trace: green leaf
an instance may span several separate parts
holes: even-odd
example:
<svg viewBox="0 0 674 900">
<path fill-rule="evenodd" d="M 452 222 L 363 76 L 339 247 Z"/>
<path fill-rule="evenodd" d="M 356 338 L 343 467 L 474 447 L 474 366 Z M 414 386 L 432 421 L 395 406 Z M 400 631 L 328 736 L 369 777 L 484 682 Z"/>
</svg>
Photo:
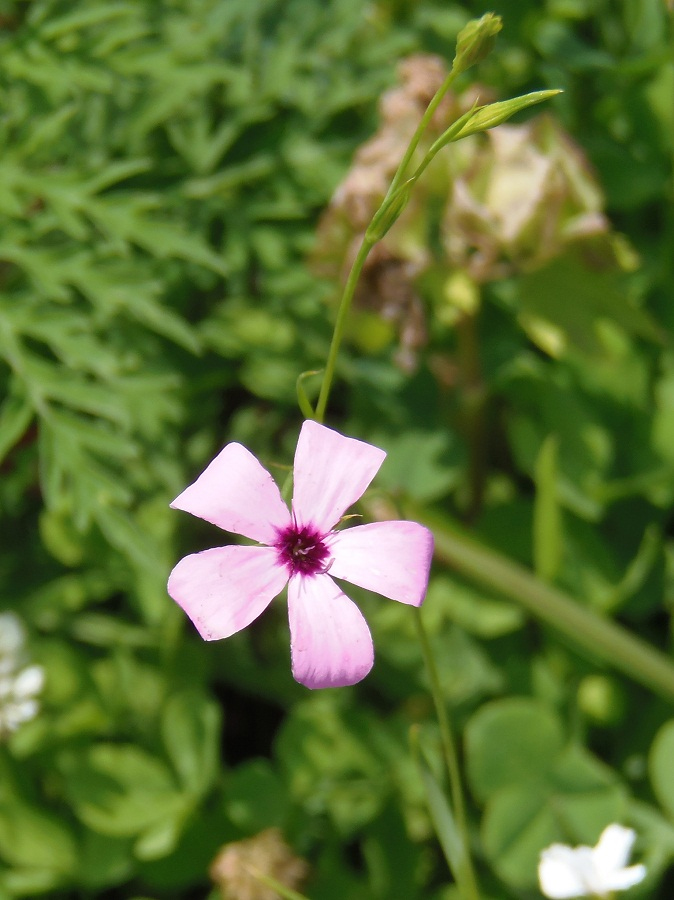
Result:
<svg viewBox="0 0 674 900">
<path fill-rule="evenodd" d="M 179 793 L 175 782 L 164 764 L 138 747 L 128 744 L 99 743 L 80 751 L 74 751 L 63 755 L 60 765 L 65 781 L 66 795 L 76 814 L 87 826 L 102 834 L 118 837 L 138 835 L 183 812 L 185 808 L 185 797 Z"/>
<path fill-rule="evenodd" d="M 49 870 L 55 875 L 62 876 L 75 870 L 78 852 L 74 837 L 64 823 L 57 817 L 17 800 L 0 805 L 0 855 L 3 860 L 14 866 L 38 870 Z"/>
<path fill-rule="evenodd" d="M 324 370 L 315 370 L 305 371 L 298 376 L 296 383 L 296 387 L 298 402 L 301 411 L 306 419 L 314 419 L 315 412 L 307 394 L 304 382 L 307 378 L 314 376 L 321 375 Z"/>
<path fill-rule="evenodd" d="M 649 775 L 654 792 L 660 803 L 669 814 L 670 818 L 674 820 L 674 767 L 672 763 L 674 756 L 674 719 L 666 722 L 658 731 L 652 745 L 648 762 Z"/>
<path fill-rule="evenodd" d="M 162 736 L 167 755 L 171 761 L 180 782 L 185 791 L 197 797 L 206 793 L 213 783 L 218 773 L 221 718 L 219 707 L 202 693 L 195 690 L 185 690 L 171 696 L 164 707 L 161 723 Z"/>
<path fill-rule="evenodd" d="M 542 779 L 533 774 L 531 779 L 505 785 L 491 797 L 486 807 L 481 829 L 483 846 L 488 859 L 499 876 L 516 889 L 535 886 L 538 860 L 542 849 L 554 842 L 594 844 L 605 826 L 624 817 L 626 806 L 626 794 L 613 771 L 600 763 L 581 747 L 573 747 L 551 761 L 553 765 Z"/>
<path fill-rule="evenodd" d="M 577 251 L 570 251 L 566 255 L 551 262 L 547 266 L 522 276 L 519 283 L 520 305 L 520 319 L 527 330 L 532 322 L 542 320 L 551 324 L 561 333 L 563 349 L 574 349 L 594 355 L 603 349 L 598 339 L 597 321 L 603 319 L 611 320 L 628 332 L 653 341 L 660 341 L 663 336 L 648 312 L 636 305 L 632 300 L 625 276 L 615 265 L 588 266 Z"/>
<path fill-rule="evenodd" d="M 167 816 L 151 826 L 138 837 L 133 846 L 135 856 L 141 860 L 152 860 L 161 859 L 171 854 L 178 844 L 182 833 L 187 812 L 186 810 L 179 810 L 172 816 Z"/>
<path fill-rule="evenodd" d="M 426 795 L 428 807 L 435 832 L 450 870 L 459 884 L 463 876 L 465 851 L 462 838 L 449 802 L 433 773 L 428 761 L 423 744 L 420 740 L 416 755 L 419 770 Z"/>
<path fill-rule="evenodd" d="M 484 592 L 460 581 L 446 576 L 436 576 L 431 579 L 424 607 L 429 625 L 435 616 L 440 616 L 441 620 L 436 627 L 440 629 L 447 618 L 469 633 L 484 639 L 490 639 L 511 633 L 524 625 L 523 611 L 514 604 L 491 598 Z"/>
<path fill-rule="evenodd" d="M 224 806 L 228 819 L 245 833 L 257 833 L 271 826 L 281 827 L 286 821 L 291 808 L 287 788 L 267 759 L 256 759 L 241 764 L 229 773 L 227 779 Z"/>
<path fill-rule="evenodd" d="M 484 800 L 505 786 L 548 776 L 564 744 L 564 735 L 561 723 L 555 713 L 541 702 L 533 699 L 513 697 L 485 704 L 469 720 L 465 731 L 467 773 L 471 788 L 478 799 Z"/>
<path fill-rule="evenodd" d="M 423 522 L 434 531 L 436 557 L 448 564 L 464 576 L 518 603 L 542 621 L 557 628 L 573 643 L 596 658 L 600 658 L 671 701 L 674 697 L 674 666 L 668 656 L 609 619 L 597 615 L 563 592 L 537 579 L 525 568 L 468 537 L 445 517 L 436 516 L 407 505 L 406 514 L 412 519 Z"/>
<path fill-rule="evenodd" d="M 34 412 L 32 405 L 27 398 L 23 398 L 12 392 L 5 399 L 0 407 L 0 464 L 25 433 L 33 418 Z"/>
<path fill-rule="evenodd" d="M 276 740 L 277 756 L 292 797 L 312 809 L 326 812 L 342 835 L 350 835 L 377 816 L 389 790 L 390 776 L 374 743 L 370 718 L 360 710 L 341 710 L 337 696 L 324 693 L 295 706 L 285 721 Z"/>
</svg>

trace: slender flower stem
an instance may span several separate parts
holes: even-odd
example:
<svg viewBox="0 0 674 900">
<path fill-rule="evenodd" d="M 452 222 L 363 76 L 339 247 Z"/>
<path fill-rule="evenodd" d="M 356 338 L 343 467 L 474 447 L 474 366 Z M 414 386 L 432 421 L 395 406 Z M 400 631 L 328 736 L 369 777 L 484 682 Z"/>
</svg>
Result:
<svg viewBox="0 0 674 900">
<path fill-rule="evenodd" d="M 349 312 L 357 284 L 365 261 L 373 245 L 371 241 L 364 238 L 353 264 L 346 283 L 338 311 L 324 374 L 314 416 L 315 421 L 322 423 L 324 419 L 334 374 L 338 354 L 343 336 L 346 319 Z"/>
<path fill-rule="evenodd" d="M 479 900 L 480 894 L 470 852 L 470 842 L 458 755 L 439 679 L 432 649 L 423 621 L 420 609 L 414 608 L 414 616 L 418 636 L 430 681 L 431 691 L 438 721 L 443 752 L 449 783 L 452 806 L 458 829 L 461 835 L 463 845 L 462 864 L 462 880 L 468 895 L 464 900 Z"/>
<path fill-rule="evenodd" d="M 454 70 L 451 70 L 447 77 L 430 102 L 420 121 L 397 170 L 387 194 L 387 198 L 397 189 L 403 179 L 408 166 L 425 130 L 430 122 L 437 108 L 445 95 L 451 86 L 456 76 Z"/>
<path fill-rule="evenodd" d="M 313 418 L 319 423 L 323 422 L 331 389 L 338 354 L 343 336 L 345 321 L 349 312 L 358 281 L 368 254 L 377 241 L 372 239 L 366 234 L 349 273 L 340 302 L 320 392 Z M 395 192 L 400 186 L 413 155 L 433 115 L 456 76 L 452 69 L 430 102 L 419 123 L 400 163 L 385 197 L 373 218 L 373 223 L 388 204 Z"/>
</svg>

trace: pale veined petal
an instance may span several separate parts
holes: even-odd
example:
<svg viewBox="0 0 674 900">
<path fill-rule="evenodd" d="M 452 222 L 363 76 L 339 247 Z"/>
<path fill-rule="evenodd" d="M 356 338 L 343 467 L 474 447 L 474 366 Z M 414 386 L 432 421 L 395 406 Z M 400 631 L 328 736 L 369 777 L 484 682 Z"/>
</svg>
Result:
<svg viewBox="0 0 674 900">
<path fill-rule="evenodd" d="M 168 594 L 182 607 L 205 640 L 215 640 L 227 637 L 246 627 L 260 615 L 276 595 L 280 593 L 287 581 L 287 571 L 278 562 L 276 550 L 266 547 L 232 546 L 211 549 L 185 557 L 173 569 L 168 582 Z"/>
<path fill-rule="evenodd" d="M 185 511 L 206 520 L 227 531 L 242 535 L 262 543 L 271 544 L 276 540 L 277 532 L 290 524 L 290 514 L 272 477 L 246 448 L 237 443 L 230 443 L 218 454 L 194 483 L 189 486 L 171 503 L 171 507 Z"/>
<path fill-rule="evenodd" d="M 291 640 L 291 656 L 293 676 L 299 682 L 309 688 L 339 687 L 354 684 L 365 677 L 373 666 L 374 650 L 369 628 L 359 609 L 338 587 L 327 574 L 306 577 L 296 576 L 290 579 L 288 590 L 289 617 Z"/>
<path fill-rule="evenodd" d="M 385 457 L 385 452 L 374 446 L 346 436 L 308 419 L 303 424 L 297 446 L 294 467 L 293 511 L 299 525 L 311 525 L 325 534 L 335 525 L 343 513 L 361 497 L 379 469 Z"/>
<path fill-rule="evenodd" d="M 331 535 L 327 543 L 331 559 L 329 574 L 403 603 L 419 606 L 425 598 L 433 549 L 433 536 L 427 528 L 414 522 L 402 521 L 386 521 L 348 528 Z"/>
<path fill-rule="evenodd" d="M 542 893 L 552 900 L 571 900 L 571 898 L 584 897 L 587 893 L 587 885 L 578 864 L 578 848 L 573 849 L 561 844 L 553 844 L 542 852 L 538 868 L 539 883 Z"/>
</svg>

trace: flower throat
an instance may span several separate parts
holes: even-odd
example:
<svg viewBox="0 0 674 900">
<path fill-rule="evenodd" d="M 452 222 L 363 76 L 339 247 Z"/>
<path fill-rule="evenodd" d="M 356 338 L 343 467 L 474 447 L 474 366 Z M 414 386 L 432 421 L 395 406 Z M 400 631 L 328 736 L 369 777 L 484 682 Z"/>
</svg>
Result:
<svg viewBox="0 0 674 900">
<path fill-rule="evenodd" d="M 304 576 L 325 573 L 327 570 L 326 563 L 329 553 L 321 535 L 311 526 L 299 526 L 295 524 L 280 531 L 278 538 L 274 545 L 278 553 L 280 562 L 288 568 L 290 575 L 299 574 Z"/>
</svg>

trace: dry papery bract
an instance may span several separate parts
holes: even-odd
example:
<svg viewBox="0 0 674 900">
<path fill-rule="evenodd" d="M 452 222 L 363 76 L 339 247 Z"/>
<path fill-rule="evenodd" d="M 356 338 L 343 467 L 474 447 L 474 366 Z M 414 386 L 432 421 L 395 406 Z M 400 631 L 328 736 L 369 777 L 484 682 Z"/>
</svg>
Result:
<svg viewBox="0 0 674 900">
<path fill-rule="evenodd" d="M 471 136 L 442 148 L 413 189 L 408 203 L 396 223 L 369 254 L 354 299 L 356 309 L 373 311 L 395 326 L 399 344 L 395 360 L 404 370 L 414 370 L 418 352 L 427 343 L 426 296 L 421 293 L 421 278 L 429 272 L 463 273 L 477 285 L 540 267 L 573 245 L 608 234 L 610 226 L 603 213 L 603 194 L 582 151 L 548 113 L 520 125 L 503 124 L 485 133 Z M 370 221 L 380 205 L 423 113 L 448 73 L 444 61 L 437 56 L 415 55 L 401 61 L 398 71 L 400 84 L 385 93 L 379 104 L 380 126 L 374 136 L 357 150 L 351 168 L 336 190 L 319 226 L 313 261 L 315 271 L 338 284 L 344 283 Z M 457 118 L 477 104 L 484 105 L 496 99 L 492 90 L 474 84 L 459 94 L 448 93 L 439 105 L 406 173 L 412 174 L 434 142 Z"/>
<path fill-rule="evenodd" d="M 250 838 L 224 845 L 211 865 L 209 872 L 211 878 L 219 889 L 224 900 L 279 900 L 279 894 L 256 877 L 256 872 L 269 876 L 289 888 L 298 890 L 308 875 L 309 867 L 305 860 L 295 855 L 278 828 L 269 828 Z"/>
</svg>

